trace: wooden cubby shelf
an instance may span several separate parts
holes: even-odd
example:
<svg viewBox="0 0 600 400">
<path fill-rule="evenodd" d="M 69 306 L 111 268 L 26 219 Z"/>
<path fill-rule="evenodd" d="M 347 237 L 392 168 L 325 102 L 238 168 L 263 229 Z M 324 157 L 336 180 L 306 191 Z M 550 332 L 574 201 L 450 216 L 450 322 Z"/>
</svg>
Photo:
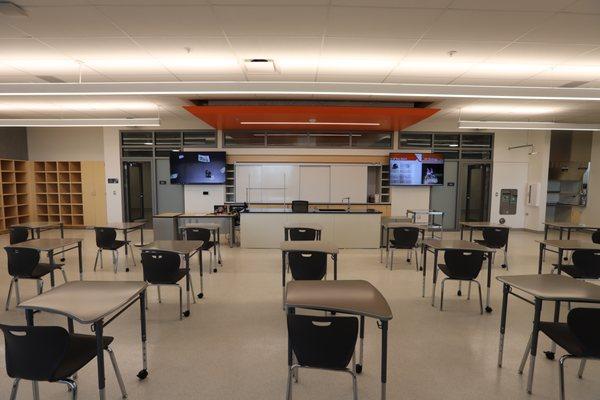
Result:
<svg viewBox="0 0 600 400">
<path fill-rule="evenodd" d="M 30 206 L 28 186 L 32 179 L 28 177 L 28 161 L 18 160 L 0 159 L 0 231 L 4 231 L 16 224 L 27 222 L 30 217 Z"/>
</svg>

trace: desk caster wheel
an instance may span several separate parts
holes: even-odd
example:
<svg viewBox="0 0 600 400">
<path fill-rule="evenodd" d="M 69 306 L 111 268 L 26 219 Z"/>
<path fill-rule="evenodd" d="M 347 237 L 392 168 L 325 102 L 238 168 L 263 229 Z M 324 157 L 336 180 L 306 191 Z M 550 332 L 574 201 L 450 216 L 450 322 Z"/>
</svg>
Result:
<svg viewBox="0 0 600 400">
<path fill-rule="evenodd" d="M 487 306 L 485 309 L 485 310 L 487 313 L 491 313 L 493 311 L 491 307 Z"/>
<path fill-rule="evenodd" d="M 125 271 L 128 272 L 131 270 L 128 268 L 126 268 Z"/>
<path fill-rule="evenodd" d="M 551 351 L 545 351 L 544 353 L 547 359 L 550 360 L 554 360 L 555 358 L 555 353 Z"/>
<path fill-rule="evenodd" d="M 214 268 L 213 271 L 215 273 L 219 272 L 218 271 L 217 268 Z"/>
<path fill-rule="evenodd" d="M 187 310 L 183 312 L 183 316 L 187 318 L 188 316 L 189 318 L 190 313 L 190 312 L 191 311 Z"/>
<path fill-rule="evenodd" d="M 457 296 L 460 296 L 458 297 L 462 296 L 462 291 L 460 290 L 457 291 Z"/>
<path fill-rule="evenodd" d="M 199 293 L 198 295 L 197 293 L 197 298 L 200 299 L 204 298 L 203 297 L 203 293 Z"/>
<path fill-rule="evenodd" d="M 362 370 L 362 365 L 360 364 L 356 364 L 355 372 L 358 374 L 361 374 Z"/>
<path fill-rule="evenodd" d="M 501 268 L 506 269 L 508 268 L 507 264 L 503 264 L 502 263 Z"/>
<path fill-rule="evenodd" d="M 63 258 L 60 259 L 61 262 L 64 262 L 65 260 L 64 256 Z"/>
<path fill-rule="evenodd" d="M 141 370 L 140 370 L 137 375 L 138 379 L 143 380 L 148 376 L 148 371 L 145 369 Z"/>
</svg>

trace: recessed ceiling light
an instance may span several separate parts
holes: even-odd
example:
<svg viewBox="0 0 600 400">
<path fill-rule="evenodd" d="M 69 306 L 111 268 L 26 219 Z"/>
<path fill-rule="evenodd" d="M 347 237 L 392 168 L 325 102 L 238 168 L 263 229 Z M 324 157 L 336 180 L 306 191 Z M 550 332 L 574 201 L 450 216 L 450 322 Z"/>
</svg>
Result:
<svg viewBox="0 0 600 400">
<path fill-rule="evenodd" d="M 532 106 L 512 104 L 473 104 L 461 108 L 461 113 L 495 114 L 509 114 L 528 115 L 552 113 L 557 111 L 557 107 L 539 106 Z"/>
<path fill-rule="evenodd" d="M 521 121 L 459 121 L 459 129 L 476 129 L 499 130 L 556 130 L 579 131 L 600 131 L 600 124 L 589 124 L 567 123 L 541 122 Z"/>
<path fill-rule="evenodd" d="M 380 123 L 360 122 L 330 122 L 292 121 L 242 121 L 239 125 L 315 125 L 354 126 L 380 126 Z"/>
<path fill-rule="evenodd" d="M 271 74 L 277 72 L 275 66 L 274 61 L 270 59 L 256 58 L 254 59 L 248 59 L 244 60 L 244 66 L 247 72 L 251 74 Z"/>
</svg>

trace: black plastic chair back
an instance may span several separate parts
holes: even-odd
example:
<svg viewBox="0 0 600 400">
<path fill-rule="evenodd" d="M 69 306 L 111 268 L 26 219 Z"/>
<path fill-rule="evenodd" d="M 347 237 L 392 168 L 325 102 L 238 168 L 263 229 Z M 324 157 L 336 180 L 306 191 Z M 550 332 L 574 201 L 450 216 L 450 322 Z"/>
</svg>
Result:
<svg viewBox="0 0 600 400">
<path fill-rule="evenodd" d="M 509 233 L 509 228 L 489 227 L 485 227 L 482 229 L 483 239 L 485 240 L 487 247 L 499 249 L 505 247 L 508 241 Z"/>
<path fill-rule="evenodd" d="M 449 277 L 453 279 L 471 280 L 476 278 L 481 271 L 484 258 L 484 253 L 480 251 L 452 250 L 447 250 L 444 255 L 444 259 L 449 273 Z"/>
<path fill-rule="evenodd" d="M 295 200 L 293 201 L 292 202 L 292 212 L 295 213 L 307 213 L 309 208 L 309 203 L 308 201 L 300 200 Z"/>
<path fill-rule="evenodd" d="M 150 250 L 146 250 L 141 253 L 144 281 L 152 284 L 171 283 L 173 279 L 172 277 L 176 275 L 180 268 L 180 256 L 176 253 L 164 251 Z"/>
<path fill-rule="evenodd" d="M 600 277 L 600 251 L 590 250 L 577 250 L 572 253 L 572 257 L 573 265 L 583 273 L 583 277 L 592 279 Z"/>
<path fill-rule="evenodd" d="M 411 249 L 415 247 L 418 240 L 419 234 L 419 229 L 414 227 L 400 227 L 393 229 L 393 237 L 392 244 L 395 248 L 404 249 Z"/>
<path fill-rule="evenodd" d="M 312 241 L 317 240 L 317 230 L 310 228 L 289 228 L 289 234 L 290 240 L 299 241 Z"/>
<path fill-rule="evenodd" d="M 188 227 L 190 228 L 185 228 L 185 236 L 187 240 L 197 240 L 204 241 L 205 243 L 210 241 L 211 236 L 211 232 L 209 229 L 194 227 Z"/>
<path fill-rule="evenodd" d="M 9 233 L 9 243 L 12 245 L 27 241 L 29 236 L 29 230 L 28 228 L 20 227 L 11 227 Z"/>
<path fill-rule="evenodd" d="M 117 233 L 115 229 L 102 227 L 95 228 L 96 241 L 97 247 L 103 249 L 110 248 L 114 243 L 116 239 Z"/>
<path fill-rule="evenodd" d="M 38 381 L 53 381 L 54 374 L 67 351 L 70 339 L 68 332 L 63 327 L 23 326 L 14 326 L 0 325 L 5 337 L 5 347 L 6 369 L 9 377 Z"/>
<path fill-rule="evenodd" d="M 327 270 L 327 254 L 319 252 L 289 252 L 288 254 L 289 266 L 294 280 L 320 280 L 325 277 Z"/>
<path fill-rule="evenodd" d="M 592 235 L 592 239 L 593 243 L 600 244 L 600 229 L 598 230 L 596 230 Z"/>
<path fill-rule="evenodd" d="M 26 278 L 30 277 L 33 271 L 40 261 L 40 252 L 36 249 L 24 248 L 6 247 L 5 249 L 7 253 L 8 265 L 8 271 L 11 276 L 19 278 Z"/>
<path fill-rule="evenodd" d="M 358 330 L 358 319 L 354 317 L 329 317 L 288 314 L 287 320 L 290 343 L 300 365 L 308 367 L 331 369 L 345 369 L 351 360 L 354 352 Z"/>
<path fill-rule="evenodd" d="M 583 346 L 586 355 L 594 357 L 600 357 L 600 309 L 594 308 L 575 308 L 570 311 L 567 318 L 567 322 L 569 327 L 573 333 L 579 340 Z"/>
</svg>

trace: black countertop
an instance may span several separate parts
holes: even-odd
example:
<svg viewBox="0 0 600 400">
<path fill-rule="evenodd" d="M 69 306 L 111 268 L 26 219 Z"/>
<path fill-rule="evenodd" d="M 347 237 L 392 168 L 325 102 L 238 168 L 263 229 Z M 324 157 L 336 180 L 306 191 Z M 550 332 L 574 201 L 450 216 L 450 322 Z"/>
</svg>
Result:
<svg viewBox="0 0 600 400">
<path fill-rule="evenodd" d="M 298 214 L 363 214 L 381 214 L 382 212 L 378 210 L 365 208 L 366 209 L 352 209 L 347 211 L 344 209 L 339 209 L 337 210 L 333 209 L 310 210 L 306 213 L 295 213 Z M 274 208 L 250 208 L 243 212 L 246 213 L 251 213 L 258 214 L 256 213 L 275 214 L 293 214 L 292 209 Z"/>
</svg>

